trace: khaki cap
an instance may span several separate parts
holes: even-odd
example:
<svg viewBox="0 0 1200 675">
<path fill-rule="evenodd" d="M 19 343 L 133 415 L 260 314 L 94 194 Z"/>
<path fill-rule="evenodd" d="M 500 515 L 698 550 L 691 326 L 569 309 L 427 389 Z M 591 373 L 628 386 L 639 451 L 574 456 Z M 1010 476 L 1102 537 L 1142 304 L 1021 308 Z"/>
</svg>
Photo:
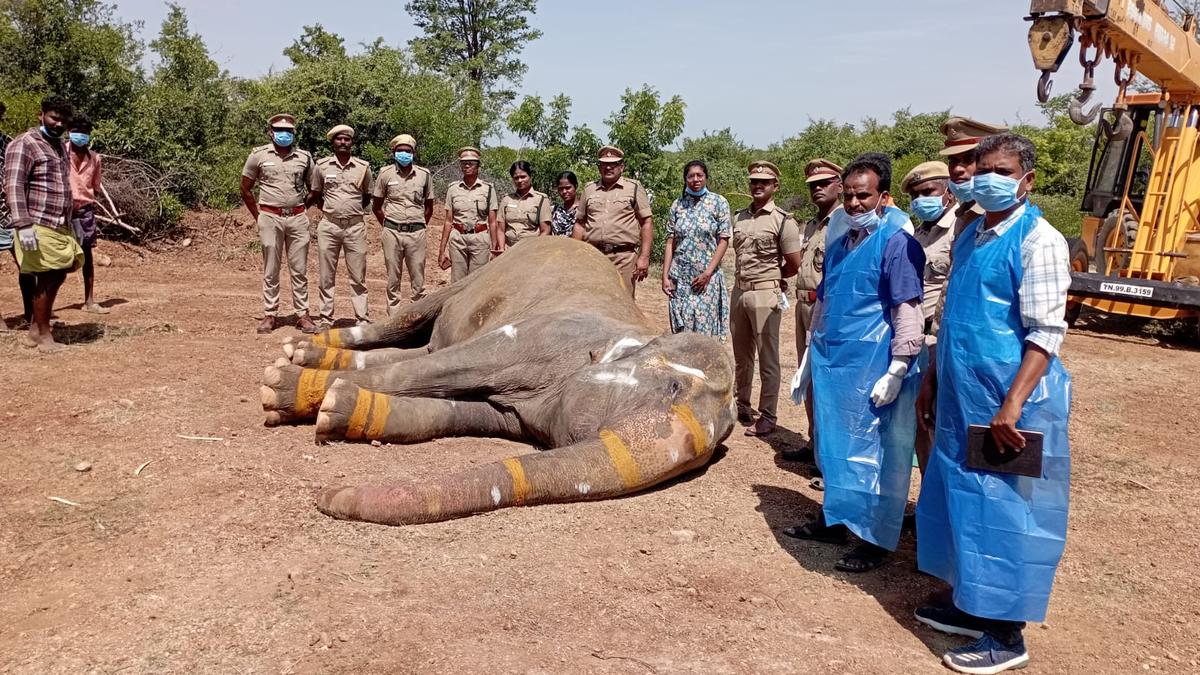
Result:
<svg viewBox="0 0 1200 675">
<path fill-rule="evenodd" d="M 342 124 L 335 126 L 328 131 L 326 135 L 327 140 L 331 140 L 341 134 L 347 135 L 351 138 L 354 138 L 355 134 L 354 129 L 348 125 Z"/>
<path fill-rule="evenodd" d="M 469 146 L 461 148 L 458 152 L 458 159 L 461 161 L 480 161 L 481 156 L 480 152 L 477 148 Z"/>
<path fill-rule="evenodd" d="M 416 141 L 410 134 L 400 134 L 389 140 L 389 149 L 393 150 L 400 145 L 408 145 L 415 150 L 416 148 Z"/>
<path fill-rule="evenodd" d="M 1008 128 L 1002 125 L 994 126 L 961 116 L 950 116 L 940 127 L 940 131 L 946 138 L 943 149 L 938 153 L 944 156 L 959 154 L 975 149 L 982 138 L 1008 131 Z"/>
<path fill-rule="evenodd" d="M 295 130 L 295 118 L 290 114 L 276 114 L 269 119 L 268 126 L 271 128 L 285 128 Z"/>
<path fill-rule="evenodd" d="M 761 160 L 751 163 L 748 167 L 749 179 L 778 179 L 780 173 L 778 167 L 769 161 Z"/>
<path fill-rule="evenodd" d="M 600 148 L 598 154 L 598 162 L 619 162 L 623 161 L 624 154 L 622 150 L 614 146 L 607 145 Z"/>
<path fill-rule="evenodd" d="M 843 171 L 842 167 L 824 158 L 817 158 L 809 162 L 805 167 L 806 183 L 811 183 L 840 177 Z"/>
<path fill-rule="evenodd" d="M 949 168 L 944 162 L 938 161 L 928 161 L 918 165 L 908 172 L 903 178 L 901 182 L 901 190 L 907 192 L 912 188 L 920 184 L 931 180 L 940 179 L 949 179 Z"/>
</svg>

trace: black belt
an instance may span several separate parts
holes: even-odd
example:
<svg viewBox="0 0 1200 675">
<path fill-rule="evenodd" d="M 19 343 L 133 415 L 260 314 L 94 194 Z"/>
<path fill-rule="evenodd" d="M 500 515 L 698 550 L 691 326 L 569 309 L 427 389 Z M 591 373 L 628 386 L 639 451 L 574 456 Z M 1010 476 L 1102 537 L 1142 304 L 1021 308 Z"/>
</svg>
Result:
<svg viewBox="0 0 1200 675">
<path fill-rule="evenodd" d="M 385 218 L 384 227 L 395 231 L 408 233 L 420 231 L 426 228 L 426 224 L 423 222 L 417 222 L 399 223 Z"/>
<path fill-rule="evenodd" d="M 593 245 L 606 255 L 610 255 L 616 253 L 630 252 L 637 251 L 640 247 L 636 244 L 611 244 L 597 243 Z"/>
</svg>

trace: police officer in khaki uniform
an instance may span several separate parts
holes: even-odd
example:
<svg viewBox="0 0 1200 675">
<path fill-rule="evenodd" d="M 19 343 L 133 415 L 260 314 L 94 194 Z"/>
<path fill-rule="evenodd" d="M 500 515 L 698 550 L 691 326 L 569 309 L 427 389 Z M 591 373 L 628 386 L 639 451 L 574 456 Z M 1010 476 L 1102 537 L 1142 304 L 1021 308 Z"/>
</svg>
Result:
<svg viewBox="0 0 1200 675">
<path fill-rule="evenodd" d="M 286 252 L 292 289 L 292 301 L 300 329 L 307 333 L 316 332 L 317 327 L 308 315 L 307 253 L 310 236 L 306 208 L 309 203 L 309 180 L 315 165 L 309 152 L 295 148 L 295 120 L 291 114 L 278 114 L 269 119 L 268 128 L 271 143 L 253 149 L 243 167 L 241 183 L 241 196 L 246 207 L 256 220 L 263 252 L 264 266 L 263 286 L 264 318 L 256 331 L 267 334 L 274 329 L 279 306 L 279 274 L 282 256 Z M 256 184 L 259 190 L 257 202 L 252 191 Z"/>
<path fill-rule="evenodd" d="M 776 409 L 780 388 L 779 328 L 786 297 L 782 290 L 782 280 L 795 274 L 801 263 L 803 247 L 799 227 L 790 214 L 774 205 L 773 197 L 778 188 L 779 169 L 768 161 L 756 161 L 749 166 L 750 191 L 753 204 L 734 215 L 732 241 L 736 258 L 735 286 L 732 292 L 730 318 L 735 365 L 737 418 L 740 423 L 750 427 L 745 433 L 750 436 L 761 436 L 774 432 L 776 425 Z M 755 422 L 750 402 L 756 355 L 758 360 L 761 385 L 758 410 L 760 417 Z"/>
<path fill-rule="evenodd" d="M 366 161 L 351 155 L 354 136 L 353 127 L 338 124 L 326 133 L 335 155 L 318 160 L 311 177 L 312 201 L 321 206 L 322 218 L 318 226 L 318 254 L 320 269 L 319 297 L 321 306 L 318 321 L 325 327 L 333 326 L 334 318 L 334 302 L 336 274 L 339 255 L 344 249 L 347 272 L 350 279 L 351 301 L 358 325 L 369 323 L 366 272 L 367 238 L 365 220 L 366 208 L 370 201 L 373 178 L 371 168 Z"/>
<path fill-rule="evenodd" d="M 841 167 L 824 158 L 810 160 L 805 167 L 805 176 L 811 199 L 817 210 L 816 215 L 806 223 L 802 232 L 802 256 L 796 279 L 797 292 L 795 337 L 798 363 L 802 362 L 808 343 L 808 334 L 812 328 L 811 321 L 813 309 L 816 303 L 816 290 L 823 277 L 827 226 L 831 215 L 841 205 Z M 789 461 L 808 461 L 813 459 L 814 424 L 811 388 L 804 404 L 808 422 L 809 438 L 805 447 L 796 450 L 788 449 L 781 453 L 782 458 Z"/>
<path fill-rule="evenodd" d="M 538 236 L 542 234 L 549 235 L 552 204 L 547 195 L 532 188 L 532 168 L 528 162 L 518 160 L 510 168 L 510 175 L 515 189 L 501 199 L 499 207 L 499 219 L 505 247 L 510 247 L 524 239 Z"/>
<path fill-rule="evenodd" d="M 931 161 L 920 164 L 907 173 L 901 181 L 901 188 L 911 199 L 910 210 L 917 223 L 913 233 L 914 238 L 920 243 L 925 253 L 923 312 L 925 319 L 925 333 L 930 336 L 934 313 L 940 300 L 950 267 L 950 254 L 955 219 L 955 198 L 949 191 L 949 170 L 945 162 Z"/>
<path fill-rule="evenodd" d="M 388 143 L 393 155 L 393 162 L 381 170 L 373 191 L 373 212 L 383 227 L 382 239 L 387 277 L 387 299 L 388 315 L 392 317 L 400 308 L 402 266 L 407 266 L 412 300 L 416 301 L 424 296 L 424 274 L 427 251 L 427 227 L 433 215 L 434 203 L 432 176 L 428 170 L 414 163 L 416 141 L 410 134 L 399 134 Z"/>
<path fill-rule="evenodd" d="M 457 281 L 487 263 L 490 259 L 492 250 L 500 248 L 495 239 L 498 203 L 494 187 L 489 183 L 479 179 L 480 161 L 480 151 L 473 147 L 463 147 L 458 153 L 463 179 L 448 186 L 445 202 L 448 227 L 444 227 L 439 250 L 439 263 L 442 269 L 452 268 L 452 281 Z"/>
<path fill-rule="evenodd" d="M 613 146 L 604 146 L 598 152 L 600 178 L 587 184 L 578 202 L 574 238 L 583 240 L 599 249 L 613 262 L 632 295 L 636 295 L 636 284 L 647 276 L 653 239 L 652 213 L 646 189 L 636 180 L 622 177 L 624 166 L 623 151 Z"/>
</svg>

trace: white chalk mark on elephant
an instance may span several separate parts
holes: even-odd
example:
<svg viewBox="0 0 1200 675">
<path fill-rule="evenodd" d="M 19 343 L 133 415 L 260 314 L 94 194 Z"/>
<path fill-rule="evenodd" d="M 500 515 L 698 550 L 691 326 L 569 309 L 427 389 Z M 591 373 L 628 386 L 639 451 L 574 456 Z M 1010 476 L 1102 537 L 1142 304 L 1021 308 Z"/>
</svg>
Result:
<svg viewBox="0 0 1200 675">
<path fill-rule="evenodd" d="M 619 358 L 632 349 L 643 345 L 644 343 L 634 338 L 628 337 L 624 337 L 612 346 L 603 356 L 598 363 L 606 363 Z"/>
<path fill-rule="evenodd" d="M 366 368 L 366 352 L 359 352 L 355 354 L 355 365 L 357 370 L 362 370 Z"/>
<path fill-rule="evenodd" d="M 672 362 L 667 362 L 667 366 L 677 371 L 703 380 L 707 380 L 707 376 L 702 370 L 686 366 Z"/>
<path fill-rule="evenodd" d="M 349 333 L 356 342 L 361 340 L 363 333 L 363 328 L 360 326 L 355 326 L 349 329 Z"/>
<path fill-rule="evenodd" d="M 593 379 L 600 382 L 607 382 L 627 386 L 636 386 L 640 383 L 634 376 L 635 369 L 632 369 L 627 372 L 620 372 L 604 371 L 591 374 Z"/>
<path fill-rule="evenodd" d="M 491 491 L 491 495 L 494 505 L 499 505 L 501 501 L 502 496 L 500 490 L 498 486 L 492 486 Z"/>
<path fill-rule="evenodd" d="M 510 338 L 516 338 L 517 330 L 513 325 L 509 324 L 502 327 L 498 330 L 505 335 Z"/>
<path fill-rule="evenodd" d="M 581 494 L 585 495 L 589 493 L 591 488 L 590 484 L 584 482 L 575 484 L 575 489 Z"/>
</svg>

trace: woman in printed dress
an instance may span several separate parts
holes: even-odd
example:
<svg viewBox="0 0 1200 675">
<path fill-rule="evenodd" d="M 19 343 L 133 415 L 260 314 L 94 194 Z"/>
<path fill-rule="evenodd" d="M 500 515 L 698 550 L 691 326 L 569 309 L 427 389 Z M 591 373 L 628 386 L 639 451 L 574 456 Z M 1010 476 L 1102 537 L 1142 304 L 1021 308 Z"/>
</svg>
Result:
<svg viewBox="0 0 1200 675">
<path fill-rule="evenodd" d="M 684 167 L 685 188 L 683 195 L 672 204 L 668 222 L 664 261 L 663 289 L 669 298 L 669 314 L 672 332 L 690 331 L 716 336 L 723 342 L 728 333 L 729 307 L 724 278 L 720 266 L 732 235 L 730 208 L 726 198 L 707 190 L 708 171 L 704 161 L 693 160 Z"/>
<path fill-rule="evenodd" d="M 556 188 L 561 200 L 561 204 L 555 204 L 552 211 L 551 220 L 551 234 L 570 237 L 573 233 L 576 215 L 578 180 L 576 174 L 570 171 L 563 171 L 558 175 Z"/>
</svg>

